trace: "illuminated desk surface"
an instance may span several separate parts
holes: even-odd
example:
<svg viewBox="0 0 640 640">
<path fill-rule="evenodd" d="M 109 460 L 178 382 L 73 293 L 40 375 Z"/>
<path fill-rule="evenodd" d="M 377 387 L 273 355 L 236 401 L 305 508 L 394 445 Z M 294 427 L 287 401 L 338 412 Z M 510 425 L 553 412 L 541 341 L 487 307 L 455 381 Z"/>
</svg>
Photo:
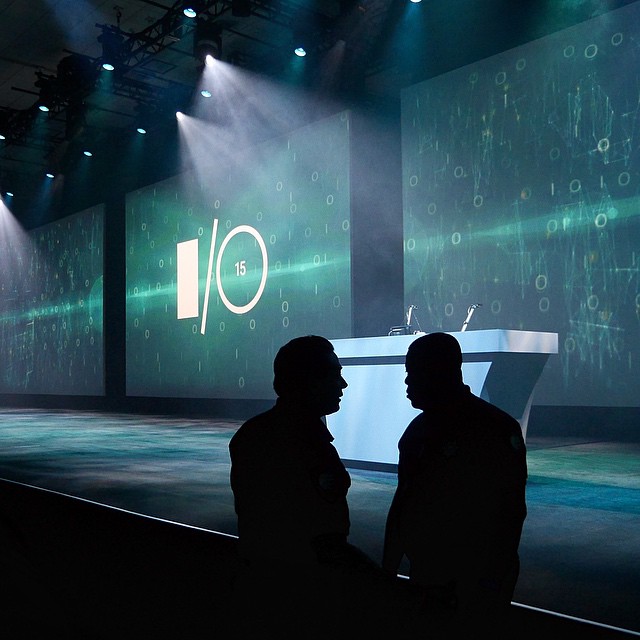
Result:
<svg viewBox="0 0 640 640">
<path fill-rule="evenodd" d="M 339 412 L 327 417 L 327 424 L 335 439 L 334 443 L 341 457 L 347 461 L 385 465 L 397 465 L 397 443 L 407 425 L 420 412 L 411 406 L 406 394 L 404 361 L 409 344 L 423 334 L 343 339 L 331 340 L 343 367 L 343 376 L 349 385 L 345 392 Z M 506 411 L 519 421 L 525 437 L 529 414 L 536 384 L 550 355 L 558 353 L 557 333 L 494 329 L 450 333 L 460 342 L 463 353 L 463 379 L 474 394 L 491 402 Z"/>
</svg>

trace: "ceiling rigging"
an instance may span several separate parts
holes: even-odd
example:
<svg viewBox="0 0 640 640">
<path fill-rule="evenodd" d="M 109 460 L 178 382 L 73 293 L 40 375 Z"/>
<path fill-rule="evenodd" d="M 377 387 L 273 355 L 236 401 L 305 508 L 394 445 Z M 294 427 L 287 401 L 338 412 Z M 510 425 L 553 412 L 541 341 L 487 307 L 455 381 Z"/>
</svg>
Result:
<svg viewBox="0 0 640 640">
<path fill-rule="evenodd" d="M 373 68 L 375 57 L 370 55 L 387 17 L 392 0 L 219 0 L 177 1 L 170 5 L 150 0 L 115 0 L 118 4 L 97 0 L 70 3 L 66 0 L 50 0 L 46 3 L 0 2 L 0 16 L 11 39 L 0 55 L 0 85 L 0 180 L 5 184 L 8 174 L 36 174 L 44 170 L 61 171 L 69 160 L 70 148 L 84 139 L 108 140 L 124 129 L 131 129 L 139 120 L 166 119 L 189 102 L 201 72 L 204 55 L 209 54 L 241 68 L 283 80 L 294 47 L 305 47 L 307 77 L 313 82 L 319 58 L 338 42 L 345 45 L 341 74 L 336 74 L 333 90 L 349 92 L 363 87 L 368 68 Z M 82 29 L 82 38 L 69 37 L 60 24 L 60 15 L 69 23 L 70 4 L 75 6 L 76 31 Z M 38 21 L 33 18 L 34 5 L 50 5 Z M 25 50 L 24 34 L 32 32 L 32 49 Z M 93 11 L 82 12 L 84 5 L 92 5 Z"/>
</svg>

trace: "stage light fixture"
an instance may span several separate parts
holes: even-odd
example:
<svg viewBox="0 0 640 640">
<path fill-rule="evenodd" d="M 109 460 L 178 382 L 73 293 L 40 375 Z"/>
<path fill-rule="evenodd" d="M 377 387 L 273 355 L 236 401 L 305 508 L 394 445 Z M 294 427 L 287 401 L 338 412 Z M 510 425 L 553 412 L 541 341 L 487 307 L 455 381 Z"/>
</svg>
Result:
<svg viewBox="0 0 640 640">
<path fill-rule="evenodd" d="M 55 84 L 56 78 L 53 76 L 48 76 L 36 71 L 37 78 L 38 78 L 34 85 L 39 88 L 38 109 L 43 112 L 49 112 L 54 105 L 57 93 Z"/>
<path fill-rule="evenodd" d="M 251 0 L 232 0 L 232 15 L 236 17 L 249 17 L 251 14 Z"/>
<path fill-rule="evenodd" d="M 53 174 L 49 172 L 48 172 L 45 174 L 47 178 L 52 179 L 54 178 L 54 174 Z"/>
<path fill-rule="evenodd" d="M 215 59 L 221 59 L 222 51 L 221 27 L 217 23 L 202 19 L 198 19 L 194 35 L 194 55 L 201 65 L 205 65 L 208 55 Z"/>
<path fill-rule="evenodd" d="M 200 91 L 201 96 L 205 98 L 211 98 L 212 96 L 212 92 L 206 89 L 204 89 Z"/>
<path fill-rule="evenodd" d="M 15 193 L 8 191 L 4 194 L 8 197 L 13 197 Z"/>
<path fill-rule="evenodd" d="M 87 157 L 92 157 L 92 152 L 88 150 L 86 150 L 82 153 Z"/>
<path fill-rule="evenodd" d="M 150 101 L 146 102 L 140 102 L 136 104 L 134 108 L 135 112 L 135 116 L 131 127 L 140 135 L 145 135 L 162 119 L 168 115 L 166 110 L 168 107 L 164 106 L 160 103 L 155 101 Z"/>
<path fill-rule="evenodd" d="M 73 94 L 77 94 L 88 95 L 93 89 L 96 78 L 96 71 L 93 61 L 86 57 L 76 54 L 71 54 L 61 59 L 57 66 L 56 85 L 59 93 L 63 96 L 69 96 Z"/>
<path fill-rule="evenodd" d="M 4 140 L 6 139 L 5 135 L 1 134 L 0 135 L 0 140 Z"/>
<path fill-rule="evenodd" d="M 296 56 L 301 58 L 306 56 L 308 52 L 314 48 L 314 42 L 311 35 L 307 29 L 300 27 L 294 29 L 291 37 L 290 44 L 293 51 Z"/>
<path fill-rule="evenodd" d="M 119 32 L 118 28 L 102 25 L 102 34 L 98 37 L 98 41 L 102 46 L 102 68 L 108 71 L 114 71 L 124 58 L 124 38 Z"/>
<path fill-rule="evenodd" d="M 182 11 L 185 16 L 191 19 L 196 18 L 198 14 L 202 12 L 204 8 L 202 0 L 183 0 L 182 5 Z"/>
</svg>

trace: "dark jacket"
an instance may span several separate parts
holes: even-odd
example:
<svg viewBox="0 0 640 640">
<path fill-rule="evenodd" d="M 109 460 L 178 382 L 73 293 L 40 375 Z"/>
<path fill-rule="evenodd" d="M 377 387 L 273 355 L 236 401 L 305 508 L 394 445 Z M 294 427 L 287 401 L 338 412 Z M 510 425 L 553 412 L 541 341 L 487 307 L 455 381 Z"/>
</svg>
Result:
<svg viewBox="0 0 640 640">
<path fill-rule="evenodd" d="M 230 441 L 231 471 L 230 477 L 238 520 L 239 547 L 241 555 L 248 560 L 274 562 L 315 563 L 316 557 L 313 542 L 320 536 L 335 535 L 344 539 L 348 536 L 350 524 L 346 495 L 350 485 L 350 477 L 332 444 L 333 438 L 321 419 L 304 416 L 279 398 L 274 407 L 244 423 Z"/>
</svg>

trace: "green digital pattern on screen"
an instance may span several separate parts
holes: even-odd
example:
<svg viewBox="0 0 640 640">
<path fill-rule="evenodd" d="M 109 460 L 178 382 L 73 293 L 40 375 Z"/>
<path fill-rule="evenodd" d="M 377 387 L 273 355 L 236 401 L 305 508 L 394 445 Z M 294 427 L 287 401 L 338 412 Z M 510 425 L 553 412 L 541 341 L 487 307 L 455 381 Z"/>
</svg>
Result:
<svg viewBox="0 0 640 640">
<path fill-rule="evenodd" d="M 233 164 L 218 165 L 215 158 L 202 158 L 203 167 L 129 194 L 126 201 L 127 267 L 127 394 L 133 396 L 226 398 L 272 398 L 272 360 L 280 346 L 297 335 L 320 334 L 332 339 L 351 336 L 349 137 L 349 114 L 344 112 L 238 154 Z"/>
<path fill-rule="evenodd" d="M 405 303 L 417 305 L 415 316 L 422 330 L 460 331 L 470 305 L 479 303 L 467 330 L 495 328 L 557 332 L 560 352 L 549 359 L 536 391 L 537 404 L 637 406 L 640 369 L 640 108 L 637 91 L 640 84 L 640 8 L 637 4 L 406 89 L 402 97 Z"/>
<path fill-rule="evenodd" d="M 29 232 L 2 238 L 3 270 L 0 276 L 0 349 L 3 364 L 0 375 L 0 393 L 15 393 L 78 395 L 104 395 L 103 334 L 103 206 L 99 205 Z"/>
</svg>

